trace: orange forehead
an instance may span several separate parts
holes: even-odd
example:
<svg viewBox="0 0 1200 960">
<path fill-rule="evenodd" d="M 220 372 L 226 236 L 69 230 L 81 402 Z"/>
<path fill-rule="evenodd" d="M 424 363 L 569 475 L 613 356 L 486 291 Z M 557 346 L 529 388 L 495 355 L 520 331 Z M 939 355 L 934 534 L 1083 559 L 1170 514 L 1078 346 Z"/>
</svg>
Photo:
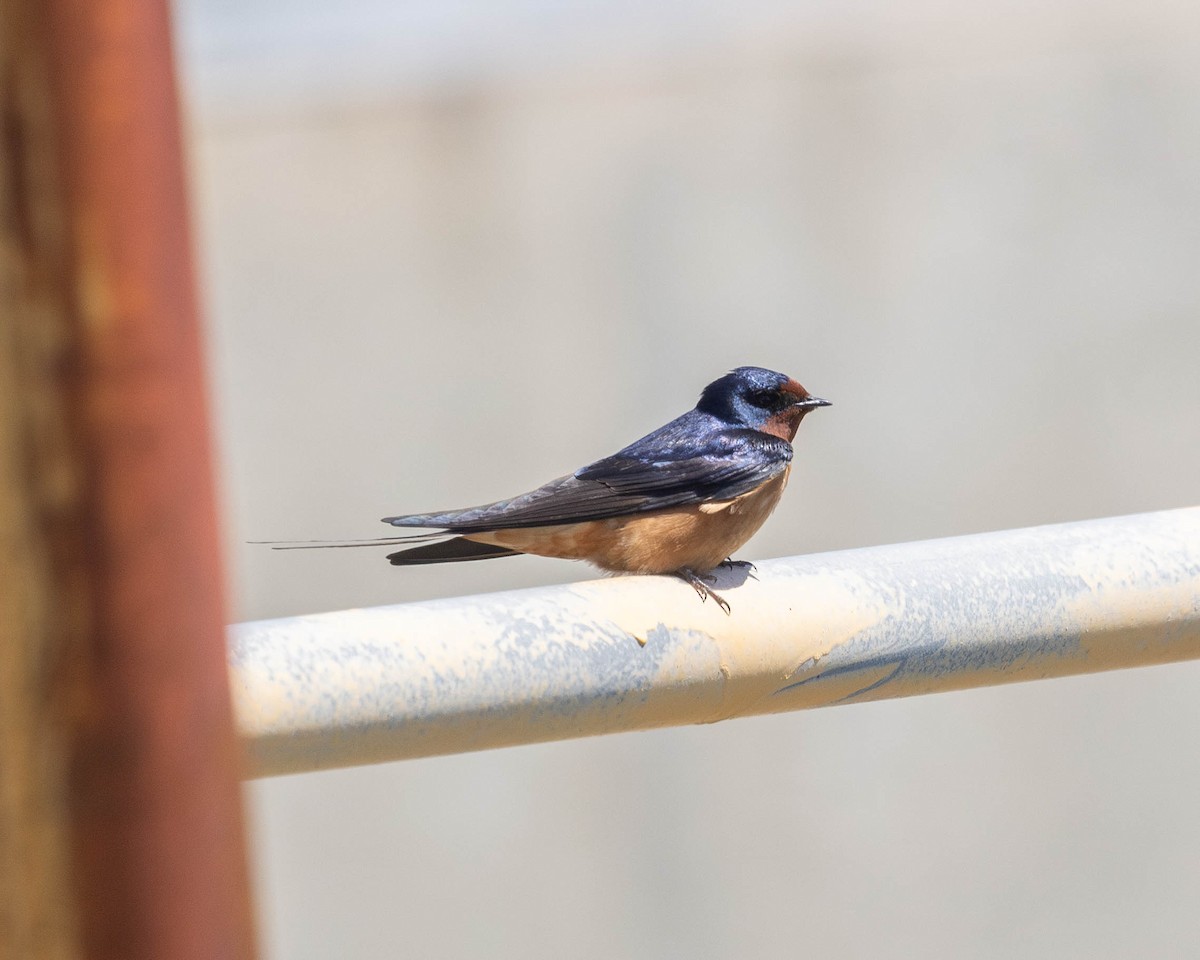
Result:
<svg viewBox="0 0 1200 960">
<path fill-rule="evenodd" d="M 810 396 L 808 391 L 798 382 L 793 379 L 789 379 L 779 388 L 782 393 L 793 395 L 800 399 L 806 399 Z"/>
</svg>

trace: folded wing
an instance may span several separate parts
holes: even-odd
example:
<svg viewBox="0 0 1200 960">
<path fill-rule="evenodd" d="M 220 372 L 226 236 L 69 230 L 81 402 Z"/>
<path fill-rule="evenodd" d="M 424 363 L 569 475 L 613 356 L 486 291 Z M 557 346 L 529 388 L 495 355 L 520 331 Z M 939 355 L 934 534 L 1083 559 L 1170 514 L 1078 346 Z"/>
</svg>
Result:
<svg viewBox="0 0 1200 960">
<path fill-rule="evenodd" d="M 732 498 L 751 491 L 781 473 L 791 460 L 792 450 L 788 442 L 752 430 L 730 430 L 705 440 L 703 446 L 679 444 L 675 449 L 657 452 L 653 458 L 636 454 L 630 448 L 520 496 L 479 507 L 449 512 L 388 517 L 383 521 L 399 527 L 439 528 L 449 535 L 582 522 L 685 505 Z"/>
</svg>

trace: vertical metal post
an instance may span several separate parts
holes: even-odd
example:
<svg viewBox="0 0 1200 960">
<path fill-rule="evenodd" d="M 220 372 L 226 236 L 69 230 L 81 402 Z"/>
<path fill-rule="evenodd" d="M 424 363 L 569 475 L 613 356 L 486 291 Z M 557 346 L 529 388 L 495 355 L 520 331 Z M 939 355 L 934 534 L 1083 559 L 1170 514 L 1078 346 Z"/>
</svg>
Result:
<svg viewBox="0 0 1200 960">
<path fill-rule="evenodd" d="M 67 960 L 81 955 L 70 867 L 71 834 L 65 772 L 69 735 L 66 726 L 70 655 L 85 643 L 86 590 L 70 558 L 81 552 L 76 521 L 83 509 L 79 501 L 79 450 L 70 435 L 63 371 L 73 331 L 65 306 L 61 206 L 56 195 L 45 58 L 33 0 L 0 0 L 0 459 L 0 956 L 47 960 Z"/>
<path fill-rule="evenodd" d="M 166 0 L 4 0 L 4 288 L 4 372 L 11 372 L 2 465 L 9 497 L 0 507 L 7 554 L 21 555 L 29 602 L 2 623 L 26 649 L 25 675 L 39 710 L 29 737 L 60 751 L 47 766 L 46 805 L 61 807 L 68 823 L 64 843 L 74 897 L 73 931 L 55 946 L 25 955 L 112 958 L 246 958 L 253 950 L 238 776 L 241 764 L 230 715 L 213 487 L 188 230 L 179 122 Z"/>
</svg>

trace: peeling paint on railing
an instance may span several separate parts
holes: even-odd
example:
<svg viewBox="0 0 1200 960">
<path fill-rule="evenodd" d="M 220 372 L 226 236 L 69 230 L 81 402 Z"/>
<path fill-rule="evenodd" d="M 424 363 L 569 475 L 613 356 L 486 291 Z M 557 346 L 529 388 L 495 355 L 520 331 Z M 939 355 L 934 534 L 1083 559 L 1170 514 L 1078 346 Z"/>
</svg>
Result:
<svg viewBox="0 0 1200 960">
<path fill-rule="evenodd" d="M 269 775 L 682 724 L 1200 658 L 1200 507 L 1182 510 L 766 561 L 751 576 L 738 569 L 718 571 L 718 588 L 733 606 L 730 617 L 672 577 L 637 577 L 244 624 L 231 629 L 231 658 L 236 711 L 250 751 L 252 776 Z"/>
</svg>

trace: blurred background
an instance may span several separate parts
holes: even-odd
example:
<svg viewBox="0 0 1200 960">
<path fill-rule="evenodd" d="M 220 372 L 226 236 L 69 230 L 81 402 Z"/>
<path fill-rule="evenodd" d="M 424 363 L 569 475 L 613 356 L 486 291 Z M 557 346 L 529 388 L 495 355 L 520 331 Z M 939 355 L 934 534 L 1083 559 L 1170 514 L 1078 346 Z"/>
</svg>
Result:
<svg viewBox="0 0 1200 960">
<path fill-rule="evenodd" d="M 743 555 L 762 558 L 1194 505 L 1200 469 L 1200 6 L 1171 0 L 1010 2 L 645 2 L 178 0 L 176 12 L 221 461 L 234 619 L 244 620 L 590 578 L 587 567 L 540 559 L 396 570 L 376 550 L 273 553 L 246 540 L 380 536 L 379 516 L 484 502 L 521 491 L 612 451 L 691 406 L 703 384 L 740 363 L 779 368 L 836 404 L 803 424 L 792 482 L 780 510 Z M 261 930 L 273 960 L 342 957 L 1193 957 L 1200 951 L 1200 663 L 250 783 Z"/>
</svg>

